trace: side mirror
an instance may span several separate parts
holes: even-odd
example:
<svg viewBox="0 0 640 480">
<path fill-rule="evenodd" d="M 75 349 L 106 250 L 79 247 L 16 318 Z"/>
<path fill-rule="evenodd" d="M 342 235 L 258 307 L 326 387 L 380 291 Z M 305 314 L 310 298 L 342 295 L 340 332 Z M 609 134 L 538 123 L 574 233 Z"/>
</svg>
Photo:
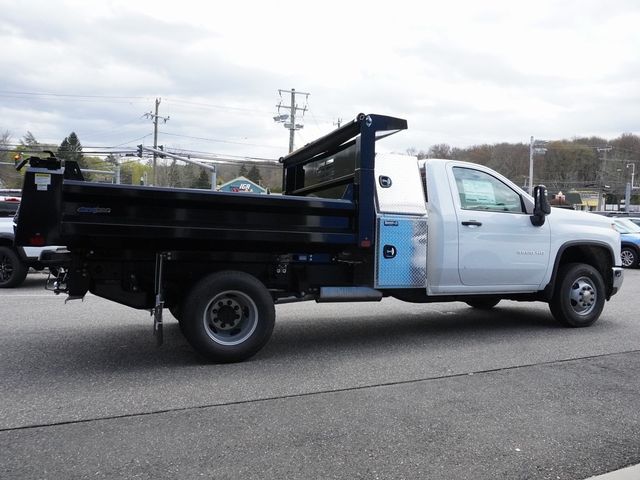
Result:
<svg viewBox="0 0 640 480">
<path fill-rule="evenodd" d="M 534 210 L 533 214 L 530 218 L 532 225 L 536 226 L 540 226 L 544 225 L 546 215 L 550 214 L 551 208 L 547 198 L 547 191 L 545 185 L 539 185 L 534 188 L 533 194 L 534 200 Z"/>
</svg>

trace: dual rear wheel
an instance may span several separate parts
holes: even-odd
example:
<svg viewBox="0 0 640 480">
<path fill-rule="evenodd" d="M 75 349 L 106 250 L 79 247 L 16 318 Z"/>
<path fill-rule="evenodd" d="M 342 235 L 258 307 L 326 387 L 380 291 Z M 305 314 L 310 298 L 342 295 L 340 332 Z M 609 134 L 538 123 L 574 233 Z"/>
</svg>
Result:
<svg viewBox="0 0 640 480">
<path fill-rule="evenodd" d="M 259 280 L 247 273 L 236 271 L 223 271 L 209 275 L 198 282 L 180 305 L 172 306 L 170 311 L 179 320 L 182 332 L 196 351 L 207 360 L 220 363 L 236 362 L 244 360 L 254 355 L 264 346 L 271 336 L 275 322 L 275 308 L 271 294 Z"/>
</svg>

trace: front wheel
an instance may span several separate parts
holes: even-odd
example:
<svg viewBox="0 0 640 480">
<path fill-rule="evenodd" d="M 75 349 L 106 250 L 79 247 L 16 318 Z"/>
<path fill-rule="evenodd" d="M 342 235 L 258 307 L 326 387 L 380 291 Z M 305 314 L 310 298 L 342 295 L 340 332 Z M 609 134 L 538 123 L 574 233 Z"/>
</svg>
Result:
<svg viewBox="0 0 640 480">
<path fill-rule="evenodd" d="M 622 266 L 626 268 L 634 268 L 638 267 L 638 256 L 636 252 L 633 248 L 627 247 L 623 247 L 621 250 L 621 258 Z"/>
<path fill-rule="evenodd" d="M 186 298 L 180 313 L 180 322 L 184 335 L 196 351 L 208 360 L 221 363 L 236 362 L 244 360 L 256 354 L 266 343 L 270 337 L 275 323 L 275 307 L 271 295 L 264 285 L 256 278 L 243 272 L 233 271 L 223 271 L 208 276 L 198 282 Z"/>
<path fill-rule="evenodd" d="M 550 310 L 557 321 L 566 326 L 573 327 L 584 327 L 592 325 L 599 317 L 603 309 L 605 300 L 605 287 L 601 274 L 593 267 L 586 264 L 573 263 L 561 266 L 557 276 L 556 285 L 553 297 L 549 303 Z"/>
<path fill-rule="evenodd" d="M 24 281 L 28 272 L 28 267 L 22 263 L 16 252 L 10 248 L 6 247 L 0 247 L 0 288 L 10 288 L 20 286 Z"/>
</svg>

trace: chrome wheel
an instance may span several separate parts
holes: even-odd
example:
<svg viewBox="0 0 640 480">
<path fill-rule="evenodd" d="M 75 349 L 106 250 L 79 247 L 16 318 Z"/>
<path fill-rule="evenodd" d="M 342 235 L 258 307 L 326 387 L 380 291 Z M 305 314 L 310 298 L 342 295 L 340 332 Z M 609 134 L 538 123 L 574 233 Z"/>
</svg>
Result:
<svg viewBox="0 0 640 480">
<path fill-rule="evenodd" d="M 591 313 L 596 305 L 597 297 L 597 290 L 592 280 L 588 277 L 582 276 L 575 281 L 572 285 L 570 295 L 570 302 L 572 310 L 578 315 L 587 315 Z"/>
<path fill-rule="evenodd" d="M 553 297 L 549 300 L 549 307 L 554 317 L 563 325 L 570 327 L 587 327 L 597 321 L 603 309 L 606 297 L 606 288 L 600 272 L 593 265 L 577 263 L 568 263 L 560 266 L 556 278 Z"/>
<path fill-rule="evenodd" d="M 243 361 L 256 354 L 266 343 L 272 334 L 275 322 L 275 309 L 272 295 L 261 281 L 248 273 L 237 271 L 218 271 L 203 278 L 189 290 L 188 294 L 180 304 L 179 316 L 181 329 L 186 338 L 199 354 L 208 360 L 220 363 Z"/>
</svg>

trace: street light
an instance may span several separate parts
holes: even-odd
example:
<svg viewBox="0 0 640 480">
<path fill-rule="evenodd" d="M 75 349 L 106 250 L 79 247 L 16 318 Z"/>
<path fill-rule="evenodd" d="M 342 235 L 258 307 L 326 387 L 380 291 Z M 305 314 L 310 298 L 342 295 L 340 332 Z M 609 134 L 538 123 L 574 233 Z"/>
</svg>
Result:
<svg viewBox="0 0 640 480">
<path fill-rule="evenodd" d="M 626 165 L 627 170 L 631 165 L 632 169 L 631 178 L 631 182 L 626 182 L 625 195 L 625 211 L 628 212 L 630 207 L 632 190 L 636 187 L 634 187 L 635 167 L 635 163 L 630 163 Z"/>
<path fill-rule="evenodd" d="M 626 168 L 632 167 L 631 180 L 631 188 L 633 189 L 638 188 L 634 186 L 635 168 L 635 163 L 628 163 L 630 164 L 626 164 Z"/>
</svg>

